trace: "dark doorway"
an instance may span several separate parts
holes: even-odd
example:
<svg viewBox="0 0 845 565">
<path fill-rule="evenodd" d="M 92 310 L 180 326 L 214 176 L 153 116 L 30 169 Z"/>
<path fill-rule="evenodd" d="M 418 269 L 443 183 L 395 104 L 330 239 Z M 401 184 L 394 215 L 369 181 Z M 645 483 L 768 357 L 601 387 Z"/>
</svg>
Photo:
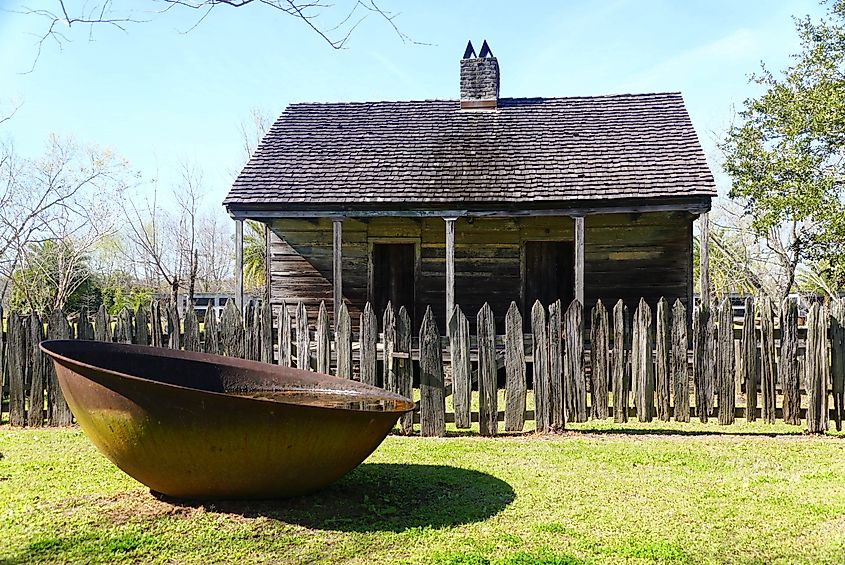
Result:
<svg viewBox="0 0 845 565">
<path fill-rule="evenodd" d="M 561 300 L 564 310 L 574 298 L 574 247 L 572 242 L 550 241 L 527 241 L 524 245 L 525 256 L 524 285 L 524 291 L 525 303 L 523 312 L 526 320 L 530 320 L 530 311 L 536 300 L 540 301 L 545 307 L 557 300 Z"/>
<path fill-rule="evenodd" d="M 404 305 L 411 319 L 415 323 L 414 305 L 415 301 L 415 268 L 416 264 L 415 249 L 415 243 L 374 243 L 372 247 L 372 297 L 373 305 L 380 320 L 388 302 L 392 304 L 394 312 L 398 314 L 399 308 Z"/>
</svg>

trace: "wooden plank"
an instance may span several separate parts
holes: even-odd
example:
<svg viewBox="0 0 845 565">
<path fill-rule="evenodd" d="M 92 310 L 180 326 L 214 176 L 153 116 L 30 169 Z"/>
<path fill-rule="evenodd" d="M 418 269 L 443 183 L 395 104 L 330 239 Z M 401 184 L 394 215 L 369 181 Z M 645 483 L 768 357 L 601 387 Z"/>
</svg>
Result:
<svg viewBox="0 0 845 565">
<path fill-rule="evenodd" d="M 834 409 L 834 418 L 837 432 L 842 430 L 842 422 L 845 417 L 845 299 L 832 300 L 830 325 L 831 381 Z"/>
<path fill-rule="evenodd" d="M 584 263 L 585 237 L 584 238 L 585 226 L 585 218 L 577 215 L 574 219 L 574 263 L 575 285 L 575 298 L 582 306 L 584 303 L 585 296 Z"/>
<path fill-rule="evenodd" d="M 109 342 L 112 341 L 112 334 L 110 324 L 110 317 L 104 305 L 101 305 L 99 308 L 95 317 L 95 340 L 100 341 L 105 341 Z"/>
<path fill-rule="evenodd" d="M 62 392 L 53 366 L 49 363 L 49 377 L 48 418 L 52 426 L 68 426 L 73 424 L 73 416 Z M 72 335 L 72 329 L 68 323 L 65 313 L 59 310 L 54 310 L 48 318 L 47 337 L 51 339 L 70 339 Z"/>
<path fill-rule="evenodd" d="M 396 328 L 396 352 L 404 355 L 397 359 L 396 378 L 396 388 L 395 392 L 407 398 L 412 400 L 413 370 L 413 362 L 411 358 L 412 338 L 412 323 L 405 307 L 401 306 L 398 313 Z M 414 412 L 405 412 L 399 419 L 399 432 L 404 435 L 411 435 L 413 431 Z"/>
<path fill-rule="evenodd" d="M 627 378 L 627 364 L 626 345 L 629 339 L 627 335 L 629 325 L 627 320 L 628 312 L 621 298 L 616 303 L 613 309 L 614 333 L 612 356 L 613 388 L 613 400 L 614 422 L 619 423 L 628 422 L 629 388 L 629 382 Z"/>
<path fill-rule="evenodd" d="M 708 305 L 699 303 L 695 308 L 693 315 L 693 379 L 695 391 L 696 406 L 696 412 L 701 422 L 707 423 L 709 412 L 707 405 L 707 372 L 706 365 L 712 362 L 712 358 L 707 358 L 707 329 L 710 312 Z"/>
<path fill-rule="evenodd" d="M 805 359 L 805 366 L 806 370 L 805 379 L 807 394 L 807 408 L 806 419 L 808 432 L 812 434 L 822 434 L 828 429 L 828 386 L 830 373 L 828 332 L 829 326 L 829 314 L 826 307 L 814 302 L 809 311 L 807 318 L 807 335 Z"/>
<path fill-rule="evenodd" d="M 788 298 L 781 302 L 781 323 L 780 356 L 778 366 L 778 374 L 783 393 L 783 416 L 785 424 L 800 425 L 801 421 L 800 414 L 801 403 L 799 366 L 798 361 L 798 337 L 797 304 Z"/>
<path fill-rule="evenodd" d="M 132 344 L 134 339 L 134 328 L 132 312 L 127 306 L 124 306 L 118 313 L 115 329 L 114 341 L 118 343 L 127 344 Z"/>
<path fill-rule="evenodd" d="M 608 330 L 608 313 L 601 300 L 598 300 L 591 313 L 591 328 L 590 332 L 591 356 L 591 418 L 596 419 L 605 419 L 609 416 L 608 405 L 608 384 L 610 377 L 609 335 Z"/>
<path fill-rule="evenodd" d="M 735 369 L 733 327 L 733 310 L 729 299 L 725 296 L 720 303 L 718 314 L 717 365 L 718 399 L 719 409 L 718 416 L 720 425 L 729 425 L 734 423 L 736 403 L 735 396 Z"/>
<path fill-rule="evenodd" d="M 760 380 L 760 360 L 756 330 L 756 305 L 753 297 L 746 297 L 744 305 L 744 313 L 739 362 L 741 367 L 741 378 L 744 384 L 746 399 L 746 419 L 750 422 L 756 421 L 758 402 L 758 387 Z M 797 357 L 795 360 L 797 372 Z"/>
<path fill-rule="evenodd" d="M 343 291 L 342 247 L 343 235 L 343 218 L 333 218 L 332 224 L 333 232 L 332 278 L 333 292 L 333 305 L 334 323 L 336 329 L 339 321 L 339 310 L 342 303 Z"/>
<path fill-rule="evenodd" d="M 404 206 L 400 209 L 358 210 L 351 212 L 341 209 L 328 209 L 324 206 L 310 210 L 282 211 L 259 210 L 237 211 L 233 212 L 234 218 L 319 218 L 329 216 L 337 216 L 354 215 L 357 219 L 387 217 L 398 218 L 402 217 L 415 218 L 448 215 L 457 217 L 466 216 L 477 218 L 508 218 L 546 216 L 570 216 L 578 214 L 644 214 L 654 212 L 670 212 L 685 210 L 695 214 L 701 214 L 710 209 L 710 196 L 679 199 L 671 204 L 638 203 L 615 206 L 580 206 L 568 208 L 540 208 L 534 209 L 522 206 L 505 210 L 442 210 L 438 209 L 428 210 Z"/>
<path fill-rule="evenodd" d="M 134 326 L 135 334 L 134 343 L 145 346 L 149 345 L 149 337 L 148 318 L 146 309 L 143 305 L 139 304 L 134 315 Z"/>
<path fill-rule="evenodd" d="M 3 406 L 3 399 L 8 388 L 7 346 L 8 336 L 7 331 L 4 331 L 4 321 L 5 319 L 2 304 L 0 304 L 0 422 L 2 422 Z"/>
<path fill-rule="evenodd" d="M 331 344 L 328 312 L 326 307 L 325 302 L 321 301 L 318 313 L 316 331 L 316 369 L 318 373 L 329 374 L 330 370 L 331 352 Z"/>
<path fill-rule="evenodd" d="M 635 319 L 633 333 L 632 362 L 632 387 L 634 394 L 634 399 L 638 420 L 642 422 L 651 422 L 653 417 L 654 393 L 655 385 L 654 380 L 652 319 L 651 308 L 642 298 L 635 313 Z"/>
<path fill-rule="evenodd" d="M 557 431 L 565 429 L 565 423 L 567 419 L 574 419 L 575 405 L 573 396 L 574 384 L 571 380 L 573 376 L 564 368 L 564 355 L 562 305 L 559 299 L 548 306 L 548 339 L 549 371 L 550 431 Z"/>
<path fill-rule="evenodd" d="M 761 347 L 760 362 L 762 409 L 762 417 L 765 423 L 775 423 L 776 410 L 775 406 L 776 390 L 775 342 L 773 316 L 770 298 L 764 297 L 757 301 L 760 305 L 760 343 Z"/>
<path fill-rule="evenodd" d="M 308 323 L 308 314 L 305 305 L 300 301 L 297 306 L 295 318 L 296 336 L 296 367 L 305 370 L 311 370 L 310 355 L 310 339 Z"/>
<path fill-rule="evenodd" d="M 708 361 L 704 363 L 704 378 L 706 407 L 705 408 L 708 416 L 714 415 L 717 379 L 717 365 L 716 360 L 717 356 L 716 345 L 717 337 L 716 318 L 719 315 L 712 304 L 708 310 L 709 314 L 706 321 L 705 334 L 705 359 Z"/>
<path fill-rule="evenodd" d="M 497 369 L 495 338 L 495 325 L 493 313 L 486 302 L 477 315 L 477 333 L 479 366 L 478 366 L 479 414 L 479 431 L 482 436 L 495 436 L 497 432 L 497 416 L 498 412 L 497 401 Z"/>
<path fill-rule="evenodd" d="M 671 413 L 671 396 L 672 384 L 670 360 L 671 354 L 671 324 L 668 304 L 665 298 L 661 298 L 657 303 L 655 337 L 655 385 L 656 417 L 662 421 L 669 421 Z"/>
<path fill-rule="evenodd" d="M 244 285 L 243 274 L 243 219 L 235 219 L 235 266 L 234 266 L 236 285 L 235 304 L 240 314 L 243 314 Z"/>
<path fill-rule="evenodd" d="M 199 335 L 199 325 L 193 303 L 189 302 L 186 307 L 184 319 L 184 330 L 183 349 L 187 351 L 200 351 L 201 345 Z"/>
<path fill-rule="evenodd" d="M 250 360 L 256 360 L 256 346 L 257 340 L 255 335 L 257 328 L 255 322 L 255 310 L 253 300 L 249 300 L 241 309 L 244 329 L 244 358 Z"/>
<path fill-rule="evenodd" d="M 54 394 L 51 384 L 58 387 L 58 382 L 50 383 L 49 369 L 45 357 L 41 352 L 38 345 L 44 336 L 43 325 L 37 314 L 33 311 L 27 318 L 26 329 L 28 333 L 27 353 L 30 365 L 30 376 L 29 399 L 27 413 L 27 427 L 40 427 L 44 425 L 44 412 L 45 400 L 49 401 L 49 395 Z"/>
<path fill-rule="evenodd" d="M 455 305 L 452 316 L 453 326 L 449 333 L 452 375 L 452 381 L 453 403 L 456 428 L 461 429 L 468 429 L 471 425 L 471 381 L 470 376 L 472 370 L 470 356 L 470 324 L 459 305 Z"/>
<path fill-rule="evenodd" d="M 228 300 L 221 315 L 219 326 L 219 331 L 220 339 L 219 343 L 221 355 L 243 358 L 245 353 L 244 327 L 240 310 L 234 300 Z"/>
<path fill-rule="evenodd" d="M 455 301 L 455 218 L 444 218 L 445 224 L 445 282 L 446 304 L 446 312 L 447 318 L 453 312 Z"/>
<path fill-rule="evenodd" d="M 382 319 L 382 357 L 383 361 L 382 366 L 383 371 L 382 376 L 383 387 L 388 390 L 396 390 L 395 359 L 394 359 L 396 336 L 395 317 L 393 307 L 390 301 L 388 301 Z"/>
<path fill-rule="evenodd" d="M 377 317 L 371 304 L 367 302 L 360 318 L 359 354 L 360 358 L 359 364 L 360 380 L 362 383 L 369 384 L 373 386 L 380 386 L 377 371 L 377 346 L 378 326 Z"/>
<path fill-rule="evenodd" d="M 701 303 L 706 304 L 709 313 L 711 301 L 711 292 L 709 272 L 709 213 L 705 212 L 699 216 L 700 269 L 699 270 L 699 294 Z"/>
<path fill-rule="evenodd" d="M 420 331 L 419 341 L 420 345 L 420 392 L 421 396 L 420 405 L 420 432 L 422 436 L 436 436 L 441 437 L 445 435 L 445 393 L 440 335 L 431 308 L 427 307 Z"/>
<path fill-rule="evenodd" d="M 76 332 L 76 339 L 85 340 L 94 340 L 94 327 L 91 321 L 87 308 L 83 308 L 80 313 L 79 319 L 77 323 Z M 0 320 L 2 320 L 2 316 L 0 315 Z M 0 309 L 0 314 L 3 312 Z"/>
<path fill-rule="evenodd" d="M 352 379 L 352 330 L 351 321 L 346 304 L 341 302 L 336 321 L 335 343 L 336 359 L 336 376 L 346 379 Z"/>
<path fill-rule="evenodd" d="M 505 318 L 505 361 L 506 375 L 505 410 L 504 423 L 506 432 L 521 432 L 524 427 L 527 390 L 525 352 L 523 342 L 523 329 L 522 316 L 515 301 L 511 303 Z"/>
<path fill-rule="evenodd" d="M 161 302 L 157 300 L 153 300 L 151 303 L 150 324 L 150 342 L 153 347 L 165 347 L 162 329 L 162 321 Z"/>
<path fill-rule="evenodd" d="M 250 301 L 250 306 L 248 310 L 248 315 L 245 315 L 244 320 L 246 325 L 245 330 L 245 336 L 249 336 L 249 352 L 248 359 L 256 361 L 260 360 L 260 350 L 262 338 L 261 333 L 262 327 L 260 319 L 260 305 L 258 301 Z"/>
<path fill-rule="evenodd" d="M 9 422 L 12 427 L 23 427 L 26 423 L 26 398 L 25 385 L 26 361 L 28 357 L 26 327 L 24 320 L 17 312 L 10 312 L 7 321 L 8 335 L 7 356 L 9 387 Z"/>
<path fill-rule="evenodd" d="M 166 308 L 167 328 L 168 337 L 167 346 L 168 348 L 177 350 L 181 348 L 181 327 L 177 306 L 173 303 L 168 303 Z"/>
<path fill-rule="evenodd" d="M 220 338 L 216 310 L 213 304 L 208 304 L 204 318 L 204 327 L 203 338 L 204 336 L 203 350 L 207 353 L 216 354 L 220 354 Z"/>
<path fill-rule="evenodd" d="M 291 324 L 292 320 L 286 304 L 283 300 L 278 309 L 278 365 L 286 367 L 292 367 L 291 359 L 292 355 Z"/>
<path fill-rule="evenodd" d="M 830 373 L 828 332 L 829 326 L 829 314 L 826 307 L 814 302 L 810 308 L 807 318 L 807 336 L 805 354 L 805 380 L 807 395 L 807 408 L 806 419 L 808 432 L 812 434 L 824 433 L 828 427 L 828 386 Z"/>
<path fill-rule="evenodd" d="M 533 378 L 533 390 L 535 402 L 535 410 L 536 430 L 540 433 L 547 433 L 551 430 L 550 398 L 551 380 L 549 366 L 549 349 L 545 310 L 538 299 L 532 307 L 531 318 L 533 345 L 533 364 L 532 368 Z"/>
<path fill-rule="evenodd" d="M 689 422 L 690 418 L 689 401 L 689 393 L 688 356 L 687 317 L 686 308 L 679 298 L 675 300 L 672 313 L 672 377 L 673 387 L 674 417 L 676 421 Z"/>
<path fill-rule="evenodd" d="M 272 308 L 269 300 L 264 299 L 261 303 L 259 311 L 260 336 L 259 357 L 259 361 L 266 363 L 273 363 L 274 359 L 273 328 L 273 323 Z"/>
<path fill-rule="evenodd" d="M 584 423 L 587 419 L 587 402 L 586 379 L 584 364 L 584 352 L 583 303 L 576 299 L 571 302 L 564 317 L 565 361 L 565 374 L 569 376 L 564 382 L 572 384 L 572 392 L 573 416 L 565 419 Z"/>
</svg>

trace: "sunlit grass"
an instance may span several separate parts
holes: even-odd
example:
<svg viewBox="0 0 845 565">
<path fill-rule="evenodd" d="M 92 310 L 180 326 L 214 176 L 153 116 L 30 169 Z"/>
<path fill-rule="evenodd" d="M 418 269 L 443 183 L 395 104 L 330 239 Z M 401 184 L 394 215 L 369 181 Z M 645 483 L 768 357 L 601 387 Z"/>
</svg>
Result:
<svg viewBox="0 0 845 565">
<path fill-rule="evenodd" d="M 792 426 L 739 423 L 734 426 L 664 423 L 616 425 L 609 421 L 576 425 L 562 436 L 513 435 L 492 440 L 475 436 L 432 439 L 391 436 L 364 464 L 334 486 L 319 494 L 287 501 L 214 503 L 181 505 L 159 500 L 101 456 L 78 429 L 24 430 L 0 428 L 0 562 L 62 561 L 199 562 L 311 561 L 477 563 L 581 563 L 724 562 L 839 563 L 845 562 L 845 443 L 841 436 L 808 437 Z"/>
</svg>

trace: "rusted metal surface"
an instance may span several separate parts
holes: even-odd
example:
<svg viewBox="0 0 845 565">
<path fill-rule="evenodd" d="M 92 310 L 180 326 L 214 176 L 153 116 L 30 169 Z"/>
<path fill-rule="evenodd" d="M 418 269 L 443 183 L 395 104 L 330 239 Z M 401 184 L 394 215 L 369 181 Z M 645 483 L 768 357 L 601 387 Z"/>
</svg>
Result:
<svg viewBox="0 0 845 565">
<path fill-rule="evenodd" d="M 81 428 L 103 454 L 128 474 L 158 493 L 181 498 L 255 498 L 292 496 L 310 492 L 331 483 L 359 464 L 380 444 L 401 414 L 413 408 L 411 399 L 357 382 L 290 368 L 207 354 L 102 342 L 61 340 L 41 342 L 41 349 L 53 359 L 62 390 Z"/>
</svg>

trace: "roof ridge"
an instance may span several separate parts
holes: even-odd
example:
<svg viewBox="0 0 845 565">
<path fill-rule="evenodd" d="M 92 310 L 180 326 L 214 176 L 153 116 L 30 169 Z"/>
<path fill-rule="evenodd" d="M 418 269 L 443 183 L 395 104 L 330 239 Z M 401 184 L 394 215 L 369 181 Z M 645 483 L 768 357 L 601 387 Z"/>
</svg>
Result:
<svg viewBox="0 0 845 565">
<path fill-rule="evenodd" d="M 500 97 L 499 101 L 540 100 L 548 101 L 571 100 L 586 100 L 632 98 L 675 97 L 683 97 L 682 91 L 664 91 L 662 92 L 632 93 L 618 93 L 594 95 L 564 96 L 531 96 L 509 97 Z M 359 106 L 377 104 L 416 104 L 436 102 L 449 103 L 460 103 L 459 99 L 430 98 L 432 99 L 391 100 L 347 101 L 303 101 L 290 103 L 287 107 L 302 106 L 315 106 L 332 105 Z"/>
</svg>

